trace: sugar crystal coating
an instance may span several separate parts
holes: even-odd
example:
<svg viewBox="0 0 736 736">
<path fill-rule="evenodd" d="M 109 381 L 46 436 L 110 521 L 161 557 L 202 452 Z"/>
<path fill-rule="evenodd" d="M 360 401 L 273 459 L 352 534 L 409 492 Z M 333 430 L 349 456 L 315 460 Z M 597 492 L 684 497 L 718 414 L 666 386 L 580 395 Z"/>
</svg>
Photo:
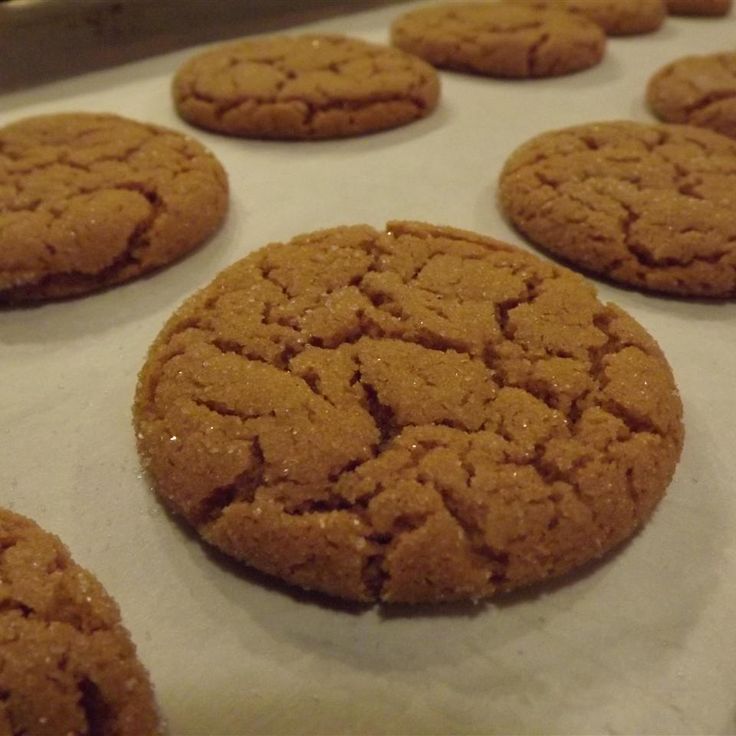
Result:
<svg viewBox="0 0 736 736">
<path fill-rule="evenodd" d="M 506 3 L 444 3 L 423 7 L 407 12 L 396 19 L 391 28 L 391 40 L 394 45 L 427 61 L 437 67 L 492 76 L 513 78 L 552 77 L 586 69 L 600 62 L 605 51 L 605 34 L 597 24 L 584 17 L 567 12 Z"/>
<path fill-rule="evenodd" d="M 228 188 L 225 172 L 219 162 L 196 141 L 171 130 L 107 114 L 69 113 L 23 119 L 0 129 L 0 301 L 19 302 L 70 296 L 121 283 L 169 263 L 199 245 L 219 227 L 227 210 Z"/>
<path fill-rule="evenodd" d="M 686 124 L 707 128 L 736 139 L 736 53 L 724 52 L 713 54 L 682 57 L 665 65 L 654 74 L 648 83 L 646 95 L 648 103 L 655 115 L 667 122 Z"/>
<path fill-rule="evenodd" d="M 75 563 L 59 540 L 22 516 L 0 509 L 0 733 L 4 736 L 57 736 L 61 734 L 88 734 L 96 736 L 152 736 L 159 733 L 159 720 L 148 675 L 136 657 L 135 648 L 121 622 L 117 606 L 94 577 Z"/>
<path fill-rule="evenodd" d="M 412 602 L 478 598 L 561 574 L 601 555 L 630 535 L 650 514 L 671 480 L 682 443 L 681 406 L 669 367 L 653 339 L 618 307 L 598 303 L 592 286 L 578 276 L 503 243 L 468 232 L 416 223 L 392 222 L 384 233 L 362 225 L 307 234 L 284 244 L 270 244 L 230 267 L 177 310 L 156 340 L 141 373 L 133 412 L 141 455 L 163 500 L 218 548 L 260 570 L 301 586 L 360 601 Z"/>
<path fill-rule="evenodd" d="M 511 153 L 499 178 L 499 204 L 514 225 L 531 241 L 583 269 L 644 290 L 690 296 L 729 298 L 736 296 L 736 190 L 733 185 L 736 168 L 736 142 L 714 132 L 689 126 L 648 124 L 623 121 L 586 124 L 540 134 Z"/>
<path fill-rule="evenodd" d="M 281 36 L 242 40 L 218 46 L 190 59 L 178 70 L 173 83 L 174 102 L 179 114 L 193 125 L 235 136 L 283 139 L 319 139 L 358 135 L 400 126 L 424 117 L 434 111 L 439 97 L 439 79 L 434 69 L 423 61 L 396 49 L 343 36 L 313 35 Z"/>
</svg>

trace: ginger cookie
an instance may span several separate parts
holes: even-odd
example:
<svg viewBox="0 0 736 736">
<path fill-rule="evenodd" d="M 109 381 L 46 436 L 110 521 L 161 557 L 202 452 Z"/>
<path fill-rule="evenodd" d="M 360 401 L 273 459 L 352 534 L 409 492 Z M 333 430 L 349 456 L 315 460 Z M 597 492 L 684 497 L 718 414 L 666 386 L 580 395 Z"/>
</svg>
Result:
<svg viewBox="0 0 736 736">
<path fill-rule="evenodd" d="M 730 11 L 732 4 L 732 0 L 666 0 L 668 12 L 673 15 L 717 16 L 721 16 L 726 14 Z"/>
<path fill-rule="evenodd" d="M 648 85 L 646 95 L 647 101 L 653 112 L 661 119 L 668 122 L 688 124 L 707 128 L 736 139 L 736 53 L 731 52 L 681 58 L 665 66 L 653 75 Z"/>
<path fill-rule="evenodd" d="M 655 31 L 661 26 L 667 15 L 665 0 L 505 0 L 509 2 L 545 9 L 559 9 L 579 14 L 597 23 L 610 36 L 645 34 Z"/>
<path fill-rule="evenodd" d="M 173 315 L 153 344 L 139 378 L 133 413 L 140 455 L 161 498 L 210 544 L 259 570 L 299 586 L 358 601 L 423 602 L 482 598 L 564 573 L 602 555 L 632 534 L 650 515 L 670 481 L 680 454 L 683 433 L 680 401 L 668 364 L 654 340 L 620 308 L 598 302 L 593 286 L 578 275 L 501 242 L 468 232 L 411 222 L 391 222 L 383 233 L 366 226 L 335 228 L 268 245 L 228 268 Z"/>
<path fill-rule="evenodd" d="M 196 126 L 235 136 L 280 139 L 324 139 L 365 134 L 400 126 L 424 117 L 435 109 L 439 95 L 439 79 L 434 69 L 423 61 L 396 49 L 336 35 L 306 35 L 249 39 L 223 45 L 192 58 L 179 69 L 172 84 L 176 109 L 183 119 Z"/>
<path fill-rule="evenodd" d="M 112 115 L 77 113 L 27 118 L 0 129 L 0 302 L 22 302 L 77 295 L 124 282 L 174 261 L 197 246 L 218 229 L 227 209 L 228 189 L 225 172 L 217 160 L 197 142 L 177 132 Z"/>
<path fill-rule="evenodd" d="M 151 736 L 159 732 L 159 720 L 148 675 L 136 656 L 135 648 L 121 622 L 118 608 L 96 579 L 72 560 L 67 549 L 59 540 L 28 519 L 6 510 L 0 510 L 0 697 L 0 735 L 56 736 L 63 734 L 94 734 L 98 736 Z"/>
<path fill-rule="evenodd" d="M 524 78 L 558 76 L 589 68 L 601 61 L 605 47 L 605 35 L 599 26 L 586 18 L 568 12 L 542 9 L 507 3 L 446 3 L 422 8 L 403 14 L 392 25 L 391 38 L 394 45 L 427 60 L 437 67 L 498 77 Z"/>
<path fill-rule="evenodd" d="M 732 298 L 736 293 L 736 142 L 716 133 L 691 126 L 654 125 L 632 122 L 603 122 L 544 133 L 518 148 L 509 158 L 500 176 L 500 204 L 513 225 L 534 243 L 585 270 L 644 290 L 688 296 Z"/>
</svg>

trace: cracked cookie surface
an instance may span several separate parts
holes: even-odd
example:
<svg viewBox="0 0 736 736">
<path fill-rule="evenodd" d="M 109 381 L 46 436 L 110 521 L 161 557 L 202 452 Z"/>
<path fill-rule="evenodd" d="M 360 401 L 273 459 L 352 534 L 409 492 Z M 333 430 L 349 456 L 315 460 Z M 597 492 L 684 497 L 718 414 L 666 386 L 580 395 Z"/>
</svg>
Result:
<svg viewBox="0 0 736 736">
<path fill-rule="evenodd" d="M 322 139 L 365 134 L 403 125 L 426 116 L 435 109 L 439 95 L 439 79 L 434 69 L 420 59 L 392 48 L 336 35 L 303 35 L 244 40 L 221 46 L 190 59 L 177 72 L 173 85 L 175 106 L 180 115 L 191 124 L 218 132 L 244 137 L 286 139 Z"/>
<path fill-rule="evenodd" d="M 594 66 L 602 60 L 605 47 L 605 35 L 599 26 L 585 18 L 568 12 L 542 9 L 506 3 L 459 3 L 431 6 L 408 12 L 395 20 L 391 29 L 392 44 L 426 60 L 437 67 L 492 76 L 516 78 L 547 77 L 567 74 Z"/>
<path fill-rule="evenodd" d="M 661 26 L 667 15 L 665 0 L 505 0 L 506 2 L 546 9 L 557 9 L 579 14 L 593 21 L 603 28 L 608 36 L 643 34 L 655 31 Z"/>
<path fill-rule="evenodd" d="M 107 736 L 151 736 L 159 732 L 159 721 L 148 675 L 136 657 L 135 648 L 121 622 L 117 606 L 94 577 L 75 563 L 63 543 L 28 519 L 0 508 L 0 735 L 5 736 L 57 736 L 61 734 Z"/>
<path fill-rule="evenodd" d="M 736 172 L 736 142 L 714 132 L 690 126 L 652 125 L 623 121 L 584 125 L 545 133 L 523 144 L 508 159 L 499 179 L 499 201 L 504 212 L 517 229 L 537 245 L 583 269 L 644 290 L 687 296 L 730 298 L 736 297 L 736 192 L 733 183 Z"/>
<path fill-rule="evenodd" d="M 174 261 L 203 242 L 220 226 L 227 208 L 228 188 L 225 172 L 217 160 L 199 143 L 175 131 L 107 114 L 70 113 L 23 119 L 0 129 L 0 302 L 18 302 L 57 298 L 81 294 L 124 282 Z"/>
<path fill-rule="evenodd" d="M 727 14 L 730 10 L 732 5 L 732 0 L 666 0 L 669 13 L 675 15 L 686 15 L 719 16 Z"/>
<path fill-rule="evenodd" d="M 598 302 L 593 287 L 581 277 L 513 247 L 473 233 L 418 223 L 392 222 L 384 233 L 363 225 L 322 231 L 264 247 L 227 269 L 175 313 L 155 341 L 140 374 L 133 413 L 140 455 L 162 500 L 223 552 L 290 583 L 356 601 L 415 602 L 480 598 L 565 573 L 621 543 L 647 519 L 669 483 L 680 454 L 683 433 L 680 401 L 668 364 L 653 339 L 621 309 Z"/>
<path fill-rule="evenodd" d="M 653 112 L 661 119 L 668 122 L 693 125 L 710 129 L 736 139 L 736 52 L 704 55 L 684 57 L 667 64 L 653 75 L 648 85 L 646 95 L 647 101 Z"/>
</svg>

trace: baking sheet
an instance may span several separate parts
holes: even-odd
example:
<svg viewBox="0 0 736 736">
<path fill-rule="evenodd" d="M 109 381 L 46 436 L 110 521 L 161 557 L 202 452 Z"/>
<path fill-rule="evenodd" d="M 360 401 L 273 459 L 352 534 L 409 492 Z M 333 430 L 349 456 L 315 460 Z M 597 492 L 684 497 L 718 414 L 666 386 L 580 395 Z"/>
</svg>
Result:
<svg viewBox="0 0 736 736">
<path fill-rule="evenodd" d="M 265 243 L 322 227 L 365 222 L 379 227 L 392 218 L 416 219 L 471 229 L 519 243 L 520 239 L 500 217 L 494 202 L 497 175 L 510 150 L 538 132 L 575 123 L 614 118 L 650 119 L 642 97 L 650 73 L 673 57 L 728 48 L 736 34 L 736 15 L 725 19 L 672 19 L 655 35 L 610 40 L 605 62 L 590 71 L 553 80 L 508 82 L 444 73 L 442 106 L 428 119 L 397 130 L 357 139 L 316 143 L 274 143 L 230 139 L 192 130 L 177 118 L 169 102 L 170 75 L 191 49 L 0 97 L 0 124 L 31 114 L 71 110 L 111 111 L 195 134 L 227 165 L 232 188 L 232 208 L 225 228 L 200 251 L 152 277 L 83 299 L 0 313 L 0 502 L 61 535 L 79 562 L 94 571 L 118 602 L 153 681 L 172 734 L 249 734 L 736 733 L 736 489 L 734 367 L 736 363 L 736 304 L 661 298 L 598 283 L 602 299 L 617 302 L 654 334 L 670 360 L 684 399 L 687 436 L 683 457 L 669 492 L 646 529 L 609 559 L 567 580 L 486 604 L 437 608 L 353 608 L 292 590 L 230 564 L 208 550 L 164 512 L 146 486 L 136 456 L 129 410 L 137 372 L 163 321 L 190 292 L 209 281 L 222 267 Z M 412 3 L 310 24 L 310 31 L 347 32 L 367 40 L 386 41 L 389 22 Z"/>
<path fill-rule="evenodd" d="M 107 0 L 0 0 L 0 48 L 3 52 L 0 67 L 0 93 L 88 71 L 114 66 L 126 62 L 161 54 L 192 45 L 245 34 L 273 32 L 298 24 L 387 4 L 395 0 L 228 0 Z"/>
</svg>

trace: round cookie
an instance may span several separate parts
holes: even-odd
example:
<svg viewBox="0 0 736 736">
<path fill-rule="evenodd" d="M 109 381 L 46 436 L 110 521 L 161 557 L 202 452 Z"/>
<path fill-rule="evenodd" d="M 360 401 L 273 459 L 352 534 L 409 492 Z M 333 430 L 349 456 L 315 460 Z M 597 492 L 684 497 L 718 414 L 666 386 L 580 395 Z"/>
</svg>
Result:
<svg viewBox="0 0 736 736">
<path fill-rule="evenodd" d="M 665 0 L 507 0 L 505 1 L 546 9 L 558 9 L 579 14 L 590 19 L 603 28 L 607 35 L 612 36 L 643 34 L 655 31 L 661 26 L 667 15 Z"/>
<path fill-rule="evenodd" d="M 43 530 L 30 520 L 9 511 L 0 509 L 0 694 L 0 733 L 9 735 L 54 736 L 61 734 L 94 734 L 98 736 L 152 736 L 159 733 L 159 720 L 148 675 L 136 657 L 135 648 L 121 622 L 118 608 L 94 577 L 75 563 L 59 539 Z"/>
<path fill-rule="evenodd" d="M 593 287 L 581 277 L 513 247 L 472 233 L 418 223 L 392 222 L 383 233 L 366 226 L 337 228 L 266 246 L 227 269 L 175 313 L 154 342 L 140 375 L 133 412 L 139 451 L 161 499 L 221 551 L 291 583 L 356 601 L 411 602 L 477 599 L 564 573 L 600 556 L 632 534 L 650 514 L 671 480 L 682 444 L 681 404 L 669 367 L 654 340 L 620 308 L 598 302 Z"/>
<path fill-rule="evenodd" d="M 736 53 L 731 52 L 681 58 L 665 66 L 653 75 L 647 87 L 646 98 L 653 112 L 661 119 L 668 122 L 688 124 L 707 128 L 736 139 Z"/>
<path fill-rule="evenodd" d="M 392 44 L 426 60 L 437 67 L 498 77 L 522 78 L 559 76 L 588 68 L 600 62 L 605 48 L 605 35 L 598 25 L 581 16 L 561 11 L 547 10 L 506 3 L 445 3 L 408 12 L 394 21 L 391 30 Z"/>
<path fill-rule="evenodd" d="M 645 290 L 688 296 L 728 298 L 736 296 L 736 190 L 733 184 L 736 173 L 736 142 L 718 134 L 692 126 L 654 125 L 623 121 L 591 124 L 543 133 L 520 147 L 510 156 L 499 178 L 501 207 L 517 229 L 537 245 L 586 270 Z"/>
<path fill-rule="evenodd" d="M 177 72 L 173 84 L 174 105 L 183 119 L 196 126 L 235 136 L 282 139 L 323 139 L 364 134 L 400 126 L 424 117 L 435 109 L 439 95 L 439 79 L 434 69 L 421 60 L 392 48 L 336 35 L 304 35 L 244 40 L 220 46 L 190 59 Z"/>
<path fill-rule="evenodd" d="M 26 118 L 0 129 L 0 302 L 19 302 L 73 296 L 123 282 L 174 261 L 203 242 L 220 226 L 227 208 L 228 190 L 226 175 L 218 161 L 197 142 L 177 132 L 112 115 L 77 113 Z"/>
<path fill-rule="evenodd" d="M 732 0 L 666 0 L 668 12 L 673 15 L 719 16 L 727 14 L 730 10 L 732 5 Z"/>
</svg>

